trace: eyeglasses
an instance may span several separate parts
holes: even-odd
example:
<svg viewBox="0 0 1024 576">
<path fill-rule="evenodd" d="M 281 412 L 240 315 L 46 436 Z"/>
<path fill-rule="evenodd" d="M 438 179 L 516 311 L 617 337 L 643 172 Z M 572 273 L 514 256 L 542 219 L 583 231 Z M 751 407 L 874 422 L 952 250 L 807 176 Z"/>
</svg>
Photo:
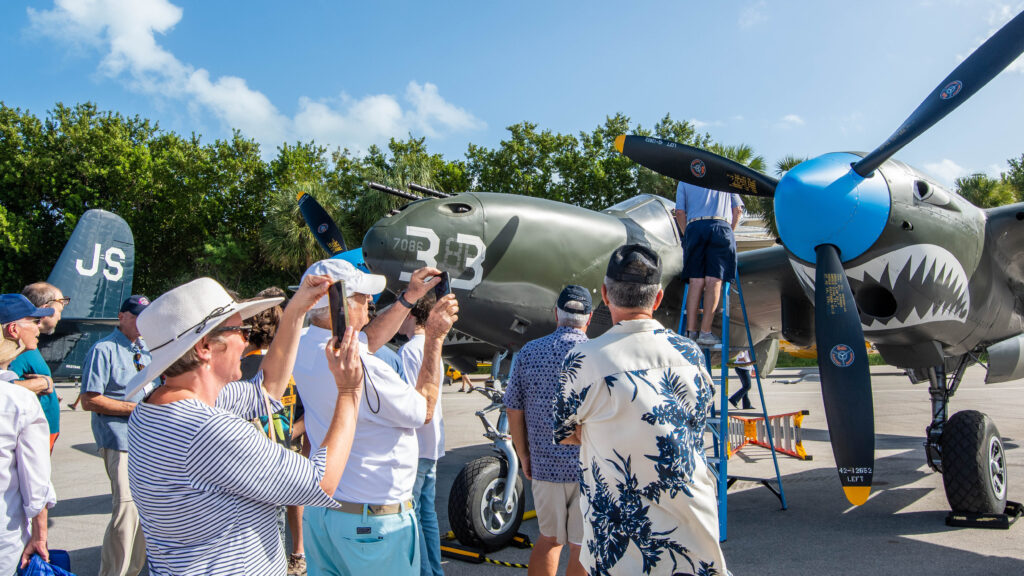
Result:
<svg viewBox="0 0 1024 576">
<path fill-rule="evenodd" d="M 242 325 L 236 326 L 225 326 L 214 329 L 212 332 L 238 332 L 239 334 L 245 342 L 249 342 L 249 337 L 252 330 L 252 326 Z"/>
<path fill-rule="evenodd" d="M 69 297 L 65 297 L 57 299 L 53 299 L 47 302 L 47 304 L 54 303 L 58 303 L 65 307 L 71 302 L 71 298 Z"/>
<path fill-rule="evenodd" d="M 133 354 L 133 361 L 135 368 L 136 366 L 137 371 L 141 371 L 145 366 L 142 362 L 143 354 L 138 351 Z"/>
</svg>

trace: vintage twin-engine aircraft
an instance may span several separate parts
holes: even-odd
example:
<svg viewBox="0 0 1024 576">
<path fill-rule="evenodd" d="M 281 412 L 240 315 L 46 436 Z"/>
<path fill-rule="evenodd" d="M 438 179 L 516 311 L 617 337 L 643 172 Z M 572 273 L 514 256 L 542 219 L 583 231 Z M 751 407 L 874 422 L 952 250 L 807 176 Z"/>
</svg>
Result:
<svg viewBox="0 0 1024 576">
<path fill-rule="evenodd" d="M 817 346 L 824 404 L 840 480 L 849 501 L 861 505 L 869 496 L 873 474 L 874 436 L 872 396 L 864 341 L 871 341 L 888 363 L 906 369 L 914 381 L 928 380 L 933 413 L 926 440 L 928 464 L 942 475 L 950 507 L 961 512 L 1002 513 L 1006 500 L 1006 466 L 1002 442 L 992 421 L 980 412 L 964 411 L 947 418 L 948 404 L 969 365 L 988 351 L 987 383 L 1024 378 L 1024 203 L 983 211 L 891 156 L 967 99 L 1024 52 L 1024 14 L 1020 14 L 989 39 L 948 76 L 889 139 L 870 154 L 832 153 L 799 164 L 778 181 L 727 159 L 680 144 L 637 136 L 621 136 L 615 144 L 623 154 L 664 175 L 713 189 L 773 197 L 781 245 L 739 255 L 739 271 L 753 339 L 759 347 L 779 335 L 796 344 Z M 666 295 L 656 318 L 676 327 L 682 302 L 680 239 L 665 199 L 642 195 L 600 212 L 535 198 L 487 193 L 464 193 L 452 197 L 417 200 L 376 223 L 364 238 L 363 251 L 370 268 L 387 276 L 392 287 L 408 280 L 411 270 L 426 264 L 449 271 L 462 309 L 459 331 L 511 351 L 554 329 L 553 303 L 562 287 L 573 282 L 598 293 L 610 251 L 627 242 L 645 242 L 662 254 Z M 601 334 L 611 323 L 606 307 L 597 307 L 589 334 Z M 735 298 L 731 318 L 742 318 Z"/>
</svg>

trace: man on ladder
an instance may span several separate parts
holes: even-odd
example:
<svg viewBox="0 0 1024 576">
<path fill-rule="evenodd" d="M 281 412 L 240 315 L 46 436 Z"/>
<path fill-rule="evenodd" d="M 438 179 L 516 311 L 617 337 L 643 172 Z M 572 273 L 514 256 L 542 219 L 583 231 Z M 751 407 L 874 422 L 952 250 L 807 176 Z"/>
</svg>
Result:
<svg viewBox="0 0 1024 576">
<path fill-rule="evenodd" d="M 713 347 L 721 344 L 721 339 L 711 332 L 712 324 L 721 296 L 722 281 L 732 282 L 736 275 L 736 245 L 733 232 L 740 222 L 744 205 L 738 194 L 714 191 L 679 181 L 677 188 L 674 215 L 683 239 L 684 254 L 682 275 L 683 281 L 690 283 L 686 305 L 686 337 L 693 339 L 702 347 Z M 703 297 L 704 306 L 698 332 L 698 307 Z"/>
</svg>

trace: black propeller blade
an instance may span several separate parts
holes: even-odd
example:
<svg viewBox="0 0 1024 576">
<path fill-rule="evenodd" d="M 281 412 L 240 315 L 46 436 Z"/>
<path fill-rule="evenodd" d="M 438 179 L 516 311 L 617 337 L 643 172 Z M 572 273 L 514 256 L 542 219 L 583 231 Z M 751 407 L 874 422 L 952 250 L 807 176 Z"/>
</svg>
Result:
<svg viewBox="0 0 1024 576">
<path fill-rule="evenodd" d="M 816 344 L 823 399 L 833 452 L 842 485 L 847 498 L 854 505 L 864 504 L 870 494 L 874 459 L 874 428 L 872 395 L 867 354 L 860 319 L 849 283 L 840 260 L 838 249 L 830 243 L 816 246 L 815 316 Z"/>
<path fill-rule="evenodd" d="M 331 256 L 347 251 L 346 243 L 340 230 L 321 205 L 309 194 L 302 192 L 297 199 L 300 212 L 307 225 L 322 248 Z"/>
<path fill-rule="evenodd" d="M 619 152 L 645 167 L 665 176 L 709 189 L 755 196 L 772 197 L 778 181 L 736 162 L 710 152 L 674 142 L 649 137 L 619 135 L 614 143 Z"/>
<path fill-rule="evenodd" d="M 972 96 L 1024 52 L 1024 11 L 1014 18 L 985 42 L 940 83 L 935 89 L 885 142 L 853 166 L 854 171 L 865 178 L 899 150 L 948 114 Z"/>
</svg>

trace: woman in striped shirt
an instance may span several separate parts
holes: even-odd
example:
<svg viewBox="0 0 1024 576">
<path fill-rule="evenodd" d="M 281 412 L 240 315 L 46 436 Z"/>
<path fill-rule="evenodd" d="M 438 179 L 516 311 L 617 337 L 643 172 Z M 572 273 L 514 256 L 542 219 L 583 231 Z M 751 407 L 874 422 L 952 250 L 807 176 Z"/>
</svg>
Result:
<svg viewBox="0 0 1024 576">
<path fill-rule="evenodd" d="M 162 374 L 165 382 L 135 408 L 129 422 L 129 475 L 132 495 L 140 514 L 152 575 L 284 574 L 286 562 L 277 527 L 276 506 L 283 505 L 339 506 L 331 498 L 344 469 L 353 438 L 362 379 L 356 336 L 350 327 L 339 347 L 327 347 L 328 361 L 338 389 L 338 403 L 324 445 L 309 460 L 268 440 L 248 420 L 281 409 L 279 400 L 293 367 L 303 315 L 326 291 L 330 281 L 327 277 L 307 277 L 285 311 L 277 336 L 255 380 L 241 382 L 239 364 L 248 329 L 242 320 L 280 302 L 280 298 L 235 302 L 217 282 L 205 277 L 171 290 L 153 302 L 138 318 L 138 326 L 154 358 L 129 385 L 131 395 Z M 262 394 L 261 383 L 273 400 Z"/>
</svg>

